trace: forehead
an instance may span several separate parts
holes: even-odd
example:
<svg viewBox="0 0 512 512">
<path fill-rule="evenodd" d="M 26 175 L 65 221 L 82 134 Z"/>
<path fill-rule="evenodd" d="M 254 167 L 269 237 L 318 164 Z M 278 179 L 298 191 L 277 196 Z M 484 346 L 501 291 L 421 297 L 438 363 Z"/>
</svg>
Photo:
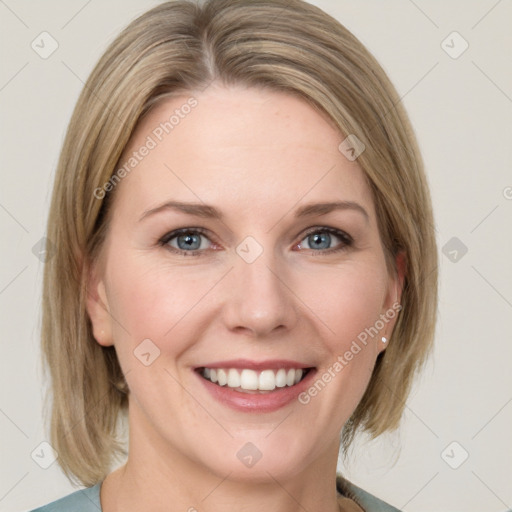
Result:
<svg viewBox="0 0 512 512">
<path fill-rule="evenodd" d="M 200 200 L 221 206 L 228 206 L 231 199 L 245 203 L 246 207 L 255 204 L 289 208 L 307 196 L 307 201 L 345 199 L 359 201 L 371 206 L 371 195 L 362 171 L 357 162 L 350 161 L 339 151 L 338 146 L 345 138 L 327 117 L 304 100 L 286 93 L 251 88 L 233 87 L 228 88 L 212 85 L 201 93 L 184 95 L 163 101 L 148 113 L 139 124 L 121 159 L 121 166 L 131 159 L 134 166 L 120 188 L 126 188 L 131 202 L 149 203 L 164 199 L 166 194 L 182 200 Z M 141 151 L 145 146 L 151 149 Z"/>
</svg>

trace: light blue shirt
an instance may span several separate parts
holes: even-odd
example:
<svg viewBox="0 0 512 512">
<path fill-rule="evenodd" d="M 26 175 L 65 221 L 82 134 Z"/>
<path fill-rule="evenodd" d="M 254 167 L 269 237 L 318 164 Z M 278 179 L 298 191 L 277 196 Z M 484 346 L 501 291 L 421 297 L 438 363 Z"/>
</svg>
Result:
<svg viewBox="0 0 512 512">
<path fill-rule="evenodd" d="M 92 487 L 77 491 L 65 497 L 32 511 L 33 512 L 101 512 L 102 510 L 100 500 L 100 492 L 101 482 Z"/>
<path fill-rule="evenodd" d="M 100 500 L 100 489 L 101 483 L 92 487 L 77 491 L 67 496 L 42 507 L 36 509 L 30 512 L 102 512 Z M 361 506 L 365 512 L 400 512 L 398 508 L 393 507 L 349 482 L 338 477 L 337 482 L 338 491 L 345 496 L 352 498 Z"/>
</svg>

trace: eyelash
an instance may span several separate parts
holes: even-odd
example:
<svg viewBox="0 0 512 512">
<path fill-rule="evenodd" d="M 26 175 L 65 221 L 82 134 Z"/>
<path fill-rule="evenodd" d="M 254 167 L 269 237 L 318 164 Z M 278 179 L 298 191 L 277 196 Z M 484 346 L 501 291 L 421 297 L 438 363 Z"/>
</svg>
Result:
<svg viewBox="0 0 512 512">
<path fill-rule="evenodd" d="M 316 233 L 326 233 L 333 234 L 341 240 L 340 246 L 336 248 L 316 250 L 310 249 L 315 255 L 332 254 L 344 251 L 353 245 L 353 241 L 352 237 L 343 231 L 325 226 L 318 226 L 308 230 L 302 237 L 297 245 L 296 243 L 294 246 L 300 245 L 300 242 L 309 236 Z M 168 245 L 171 240 L 181 235 L 188 234 L 199 234 L 204 236 L 209 239 L 206 230 L 202 228 L 182 228 L 170 232 L 164 235 L 158 242 L 159 245 L 176 254 L 187 256 L 199 256 L 204 250 L 199 249 L 188 251 L 181 250 Z"/>
</svg>

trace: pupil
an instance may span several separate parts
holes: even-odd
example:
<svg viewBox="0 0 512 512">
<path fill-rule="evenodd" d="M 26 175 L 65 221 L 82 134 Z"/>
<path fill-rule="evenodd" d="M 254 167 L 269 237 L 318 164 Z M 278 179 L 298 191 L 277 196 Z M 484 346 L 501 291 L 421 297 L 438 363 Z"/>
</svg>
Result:
<svg viewBox="0 0 512 512">
<path fill-rule="evenodd" d="M 330 242 L 330 236 L 327 232 L 322 234 L 315 234 L 310 236 L 313 240 L 313 244 L 310 243 L 310 247 L 313 247 L 321 249 L 325 249 L 329 248 Z"/>
<path fill-rule="evenodd" d="M 177 241 L 180 248 L 181 249 L 190 249 L 194 250 L 199 248 L 200 244 L 199 235 L 194 235 L 189 234 L 185 235 L 182 235 L 178 237 Z"/>
</svg>

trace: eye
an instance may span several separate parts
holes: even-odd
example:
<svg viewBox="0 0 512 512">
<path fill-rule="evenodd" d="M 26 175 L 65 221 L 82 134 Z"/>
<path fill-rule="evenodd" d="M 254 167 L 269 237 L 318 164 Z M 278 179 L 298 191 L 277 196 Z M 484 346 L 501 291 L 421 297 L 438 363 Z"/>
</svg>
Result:
<svg viewBox="0 0 512 512">
<path fill-rule="evenodd" d="M 204 232 L 201 228 L 183 228 L 170 232 L 159 240 L 160 245 L 164 246 L 175 252 L 185 255 L 197 255 L 201 251 L 209 249 L 211 242 Z"/>
<path fill-rule="evenodd" d="M 186 256 L 197 256 L 208 250 L 214 250 L 213 243 L 202 228 L 181 228 L 168 233 L 159 240 L 159 245 L 164 247 L 175 253 Z M 340 251 L 345 250 L 353 244 L 353 239 L 347 234 L 340 230 L 328 227 L 316 227 L 311 229 L 301 241 L 295 247 L 301 249 L 305 249 L 312 250 L 315 254 L 334 253 Z"/>
<path fill-rule="evenodd" d="M 353 244 L 352 238 L 347 234 L 340 230 L 327 227 L 316 227 L 309 231 L 297 246 L 299 249 L 309 249 L 318 254 L 328 253 L 332 253 L 347 249 L 349 247 Z"/>
</svg>

